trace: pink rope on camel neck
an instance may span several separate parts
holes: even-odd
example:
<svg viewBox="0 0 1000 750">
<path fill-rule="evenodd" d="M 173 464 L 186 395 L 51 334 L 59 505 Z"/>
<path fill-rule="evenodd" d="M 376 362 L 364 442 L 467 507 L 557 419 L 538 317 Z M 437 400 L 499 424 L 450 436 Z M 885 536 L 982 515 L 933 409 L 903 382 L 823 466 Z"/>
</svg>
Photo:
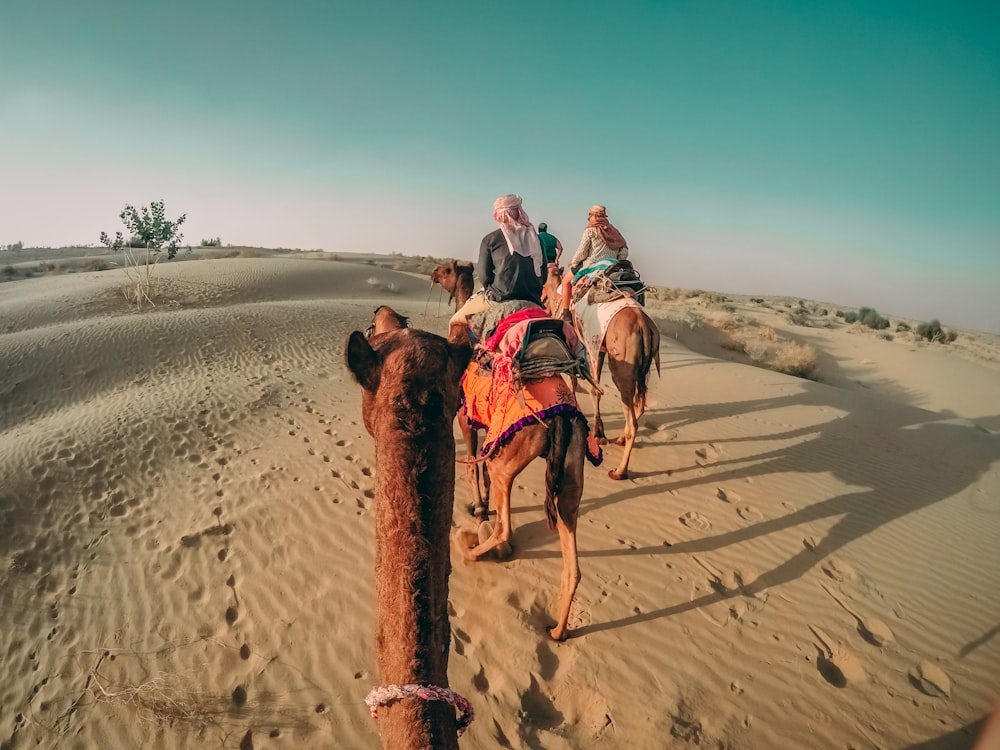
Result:
<svg viewBox="0 0 1000 750">
<path fill-rule="evenodd" d="M 405 685 L 392 685 L 376 687 L 371 690 L 365 699 L 365 703 L 370 707 L 372 719 L 377 719 L 378 707 L 388 705 L 403 698 L 416 697 L 425 700 L 438 700 L 446 702 L 459 711 L 459 716 L 456 721 L 457 732 L 460 737 L 474 719 L 474 711 L 469 701 L 460 695 L 447 688 L 430 685 L 407 684 Z"/>
</svg>

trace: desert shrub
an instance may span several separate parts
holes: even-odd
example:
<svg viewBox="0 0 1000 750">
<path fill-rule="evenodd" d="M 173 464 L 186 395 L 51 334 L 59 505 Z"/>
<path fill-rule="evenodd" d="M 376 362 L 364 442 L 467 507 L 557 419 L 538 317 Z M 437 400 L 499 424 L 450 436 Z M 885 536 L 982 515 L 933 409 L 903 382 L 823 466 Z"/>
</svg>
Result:
<svg viewBox="0 0 1000 750">
<path fill-rule="evenodd" d="M 23 249 L 23 242 L 21 241 L 20 241 L 6 245 L 0 245 L 0 250 L 19 251 Z"/>
<path fill-rule="evenodd" d="M 374 290 L 383 290 L 390 293 L 399 293 L 399 288 L 394 282 L 384 283 L 378 277 L 372 276 L 365 281 L 367 285 Z"/>
<path fill-rule="evenodd" d="M 779 348 L 774 357 L 771 367 L 776 371 L 791 375 L 808 379 L 815 379 L 816 369 L 816 351 L 812 346 L 804 344 L 790 343 Z"/>
<path fill-rule="evenodd" d="M 14 277 L 17 273 L 17 270 L 12 266 L 8 265 L 2 269 L 2 274 L 10 278 Z"/>
<path fill-rule="evenodd" d="M 101 271 L 112 269 L 112 264 L 100 258 L 93 258 L 86 261 L 82 270 L 86 272 Z"/>
<path fill-rule="evenodd" d="M 201 247 L 221 247 L 222 245 L 220 236 L 215 238 L 201 239 L 200 244 Z"/>
<path fill-rule="evenodd" d="M 762 304 L 764 303 L 764 299 L 759 297 L 751 297 L 750 300 L 753 303 L 758 304 Z"/>
<path fill-rule="evenodd" d="M 154 268 L 161 251 L 166 250 L 168 260 L 174 258 L 183 236 L 179 229 L 186 219 L 184 214 L 172 221 L 166 218 L 163 200 L 152 202 L 149 207 L 143 206 L 138 210 L 128 203 L 119 215 L 131 239 L 127 243 L 121 231 L 116 233 L 113 241 L 105 231 L 100 233 L 100 242 L 114 252 L 123 251 L 126 258 L 124 270 L 127 281 L 123 291 L 126 300 L 140 308 L 146 302 L 153 305 L 154 287 Z M 137 239 L 146 251 L 144 260 L 132 252 Z"/>
<path fill-rule="evenodd" d="M 894 341 L 894 336 L 892 332 L 886 331 L 881 331 L 877 334 L 880 339 L 888 341 Z"/>
<path fill-rule="evenodd" d="M 730 304 L 726 303 L 728 304 L 723 304 L 722 309 L 726 312 L 730 313 L 734 313 L 736 312 L 736 308 L 734 305 Z"/>
<path fill-rule="evenodd" d="M 858 323 L 859 319 L 858 313 L 854 311 L 848 311 L 844 313 L 843 312 L 842 317 L 846 323 L 851 324 Z"/>
<path fill-rule="evenodd" d="M 933 342 L 947 343 L 955 341 L 957 337 L 957 332 L 943 328 L 938 320 L 935 319 L 931 321 L 918 324 L 916 331 L 918 338 Z"/>
<path fill-rule="evenodd" d="M 803 310 L 793 310 L 787 314 L 787 319 L 791 324 L 799 326 L 809 326 L 809 318 L 807 313 Z"/>
<path fill-rule="evenodd" d="M 747 340 L 743 346 L 743 350 L 753 362 L 761 362 L 765 360 L 768 354 L 769 347 L 766 342 L 759 340 Z"/>
<path fill-rule="evenodd" d="M 858 320 L 864 325 L 875 330 L 882 330 L 887 329 L 890 325 L 890 321 L 886 318 L 880 315 L 874 308 L 862 307 L 858 312 Z"/>
<path fill-rule="evenodd" d="M 841 310 L 837 310 L 835 313 L 835 316 L 842 319 L 846 317 L 846 316 L 845 312 Z"/>
</svg>

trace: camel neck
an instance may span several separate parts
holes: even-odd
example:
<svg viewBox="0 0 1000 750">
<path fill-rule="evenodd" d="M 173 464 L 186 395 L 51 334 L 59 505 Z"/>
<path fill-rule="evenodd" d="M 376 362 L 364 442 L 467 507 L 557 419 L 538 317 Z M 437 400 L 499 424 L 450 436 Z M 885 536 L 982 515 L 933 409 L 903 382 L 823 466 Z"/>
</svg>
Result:
<svg viewBox="0 0 1000 750">
<path fill-rule="evenodd" d="M 376 644 L 381 685 L 425 684 L 448 687 L 447 669 L 450 643 L 448 611 L 449 542 L 454 486 L 454 437 L 450 434 L 417 440 L 391 433 L 376 441 L 376 581 L 377 603 Z M 385 748 L 457 748 L 455 710 L 445 702 L 406 698 L 379 710 L 379 726 Z"/>
</svg>

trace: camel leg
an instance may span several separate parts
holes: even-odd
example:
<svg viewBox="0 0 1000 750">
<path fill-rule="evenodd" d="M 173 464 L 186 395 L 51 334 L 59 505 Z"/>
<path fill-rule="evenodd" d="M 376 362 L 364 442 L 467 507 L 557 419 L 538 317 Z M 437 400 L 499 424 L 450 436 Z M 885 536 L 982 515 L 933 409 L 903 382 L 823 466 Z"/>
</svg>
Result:
<svg viewBox="0 0 1000 750">
<path fill-rule="evenodd" d="M 600 403 L 602 392 L 598 387 L 591 387 L 591 394 L 595 410 L 594 427 L 594 436 L 601 444 L 606 443 L 606 436 L 600 410 Z M 597 370 L 594 377 L 594 383 L 599 384 L 607 352 L 601 351 L 598 356 L 597 365 Z"/>
<path fill-rule="evenodd" d="M 485 463 L 485 470 L 489 478 L 488 492 L 496 510 L 496 526 L 485 540 L 465 551 L 466 559 L 477 560 L 495 548 L 499 557 L 504 558 L 509 557 L 512 551 L 509 540 L 512 530 L 510 518 L 510 499 L 514 480 L 531 461 L 540 455 L 546 439 L 544 429 L 521 431 L 505 446 Z M 481 523 L 480 531 L 484 530 Z"/>
<path fill-rule="evenodd" d="M 508 557 L 512 551 L 509 542 L 511 532 L 510 513 L 510 495 L 514 476 L 496 482 L 492 492 L 497 512 L 496 522 L 491 534 L 484 540 L 472 548 L 465 550 L 466 559 L 473 561 L 478 560 L 492 550 L 497 549 L 497 554 L 503 558 Z M 489 529 L 488 524 L 482 523 L 479 529 Z"/>
<path fill-rule="evenodd" d="M 557 509 L 556 526 L 559 536 L 562 565 L 559 600 L 555 626 L 549 630 L 550 636 L 559 642 L 569 636 L 568 622 L 575 593 L 581 577 L 578 561 L 576 530 L 584 484 L 584 468 L 586 445 L 586 430 L 582 421 L 576 421 L 573 427 L 574 433 L 565 458 L 562 483 L 557 494 L 556 505 Z"/>
<path fill-rule="evenodd" d="M 463 409 L 459 411 L 458 418 L 460 429 L 463 436 L 467 451 L 466 475 L 472 489 L 473 502 L 466 506 L 469 513 L 485 521 L 488 516 L 488 494 L 485 500 L 480 488 L 480 463 L 476 461 L 478 441 L 478 432 L 471 427 Z"/>
<path fill-rule="evenodd" d="M 613 381 L 619 391 L 625 424 L 623 435 L 614 442 L 625 447 L 617 469 L 609 470 L 609 477 L 616 480 L 627 479 L 630 456 L 636 440 L 638 417 L 636 409 L 637 394 L 638 390 L 634 369 L 627 363 L 621 363 L 613 359 L 610 366 Z"/>
<path fill-rule="evenodd" d="M 575 528 L 570 528 L 564 520 L 560 517 L 557 522 L 562 560 L 562 571 L 560 579 L 560 589 L 559 602 L 555 626 L 549 629 L 549 634 L 554 640 L 561 641 L 566 639 L 569 633 L 568 623 L 573 599 L 581 577 L 578 560 Z"/>
<path fill-rule="evenodd" d="M 623 403 L 623 409 L 625 417 L 625 430 L 622 437 L 616 440 L 616 444 L 623 445 L 624 448 L 621 459 L 617 468 L 609 471 L 609 477 L 615 480 L 628 479 L 628 469 L 631 453 L 636 440 L 637 428 L 637 417 L 635 408 L 631 404 Z"/>
</svg>

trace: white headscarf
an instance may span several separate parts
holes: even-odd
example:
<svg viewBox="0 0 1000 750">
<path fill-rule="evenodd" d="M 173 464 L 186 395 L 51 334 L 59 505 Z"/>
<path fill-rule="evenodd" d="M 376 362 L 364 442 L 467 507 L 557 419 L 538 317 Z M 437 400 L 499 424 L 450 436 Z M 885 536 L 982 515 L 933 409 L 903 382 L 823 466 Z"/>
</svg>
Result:
<svg viewBox="0 0 1000 750">
<path fill-rule="evenodd" d="M 514 193 L 498 197 L 494 204 L 494 218 L 497 222 L 505 238 L 510 255 L 515 253 L 533 260 L 536 274 L 540 276 L 543 263 L 542 251 L 537 234 L 522 206 L 522 198 Z"/>
</svg>

